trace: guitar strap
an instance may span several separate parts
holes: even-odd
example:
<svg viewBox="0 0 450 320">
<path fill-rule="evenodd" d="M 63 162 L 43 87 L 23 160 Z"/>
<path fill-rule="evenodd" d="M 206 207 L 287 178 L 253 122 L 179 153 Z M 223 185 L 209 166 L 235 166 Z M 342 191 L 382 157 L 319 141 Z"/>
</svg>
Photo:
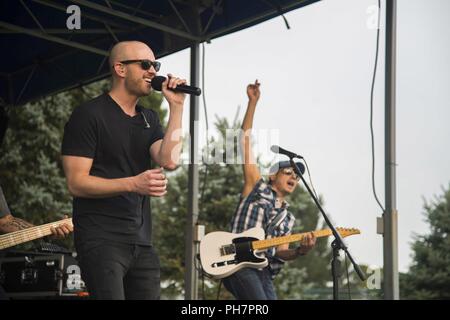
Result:
<svg viewBox="0 0 450 320">
<path fill-rule="evenodd" d="M 272 231 L 276 229 L 279 226 L 286 216 L 288 212 L 286 211 L 288 210 L 283 210 L 282 213 L 277 215 L 270 223 L 265 229 L 266 235 L 272 234 Z"/>
</svg>

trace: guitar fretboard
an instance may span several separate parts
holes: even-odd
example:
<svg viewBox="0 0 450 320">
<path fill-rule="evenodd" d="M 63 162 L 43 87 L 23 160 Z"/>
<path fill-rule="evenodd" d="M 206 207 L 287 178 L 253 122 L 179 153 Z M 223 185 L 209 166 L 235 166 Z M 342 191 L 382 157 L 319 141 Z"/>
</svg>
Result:
<svg viewBox="0 0 450 320">
<path fill-rule="evenodd" d="M 302 233 L 285 236 L 269 239 L 254 241 L 252 242 L 252 246 L 254 250 L 260 250 L 269 248 L 277 246 L 288 243 L 300 241 L 309 233 Z M 329 229 L 325 229 L 321 230 L 313 231 L 316 238 L 325 237 L 332 235 L 332 231 Z"/>
<path fill-rule="evenodd" d="M 2 235 L 0 235 L 0 250 L 17 245 L 23 243 L 47 236 L 51 234 L 51 228 L 64 224 L 72 225 L 72 218 L 68 218 L 59 221 L 38 226 L 36 226 L 21 230 Z"/>
</svg>

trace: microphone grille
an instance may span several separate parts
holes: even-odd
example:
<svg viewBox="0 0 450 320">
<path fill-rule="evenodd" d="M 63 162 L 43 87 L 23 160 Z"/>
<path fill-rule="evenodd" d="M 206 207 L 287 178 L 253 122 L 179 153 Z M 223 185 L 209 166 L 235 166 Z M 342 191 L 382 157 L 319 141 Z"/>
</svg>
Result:
<svg viewBox="0 0 450 320">
<path fill-rule="evenodd" d="M 151 81 L 151 85 L 153 89 L 158 91 L 162 91 L 162 84 L 166 79 L 166 77 L 162 76 L 155 76 Z"/>
<path fill-rule="evenodd" d="M 270 149 L 271 149 L 271 151 L 275 153 L 279 153 L 279 146 L 275 145 L 272 145 Z"/>
</svg>

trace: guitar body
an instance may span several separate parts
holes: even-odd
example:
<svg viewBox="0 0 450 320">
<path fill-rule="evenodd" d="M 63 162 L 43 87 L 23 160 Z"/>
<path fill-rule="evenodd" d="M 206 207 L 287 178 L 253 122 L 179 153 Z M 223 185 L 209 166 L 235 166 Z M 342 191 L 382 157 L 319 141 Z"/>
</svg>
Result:
<svg viewBox="0 0 450 320">
<path fill-rule="evenodd" d="M 200 258 L 203 270 L 215 279 L 219 279 L 224 278 L 245 267 L 258 268 L 262 268 L 268 266 L 268 260 L 260 253 L 266 250 L 273 247 L 294 242 L 299 242 L 307 236 L 313 233 L 316 238 L 327 237 L 333 234 L 330 229 L 317 230 L 305 233 L 291 234 L 275 238 L 265 239 L 265 231 L 261 228 L 253 228 L 239 234 L 235 234 L 221 231 L 209 233 L 201 240 L 200 247 Z M 358 229 L 350 228 L 335 228 L 341 237 L 345 237 L 361 233 Z"/>
<path fill-rule="evenodd" d="M 263 256 L 258 255 L 258 251 L 253 250 L 252 245 L 252 241 L 262 240 L 266 237 L 263 228 L 251 228 L 240 234 L 236 234 L 220 231 L 207 234 L 202 240 L 200 244 L 200 258 L 203 270 L 214 278 L 219 279 L 224 278 L 245 267 L 258 268 L 265 268 L 268 264 L 268 260 Z"/>
</svg>

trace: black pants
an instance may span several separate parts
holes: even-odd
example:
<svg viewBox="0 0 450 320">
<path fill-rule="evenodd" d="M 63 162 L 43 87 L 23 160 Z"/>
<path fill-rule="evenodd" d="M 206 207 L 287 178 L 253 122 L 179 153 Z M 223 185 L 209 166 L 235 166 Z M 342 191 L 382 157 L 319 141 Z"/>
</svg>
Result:
<svg viewBox="0 0 450 320">
<path fill-rule="evenodd" d="M 224 285 L 229 292 L 232 293 L 236 300 L 276 300 L 277 296 L 275 291 L 270 272 L 267 267 L 265 269 L 259 270 L 251 268 L 245 268 L 238 271 L 223 280 Z"/>
<path fill-rule="evenodd" d="M 85 282 L 91 298 L 105 300 L 156 300 L 160 298 L 160 267 L 159 258 L 153 247 L 129 244 L 115 243 L 105 240 L 92 240 L 82 242 L 77 245 L 78 260 L 81 268 L 81 277 Z"/>
</svg>

